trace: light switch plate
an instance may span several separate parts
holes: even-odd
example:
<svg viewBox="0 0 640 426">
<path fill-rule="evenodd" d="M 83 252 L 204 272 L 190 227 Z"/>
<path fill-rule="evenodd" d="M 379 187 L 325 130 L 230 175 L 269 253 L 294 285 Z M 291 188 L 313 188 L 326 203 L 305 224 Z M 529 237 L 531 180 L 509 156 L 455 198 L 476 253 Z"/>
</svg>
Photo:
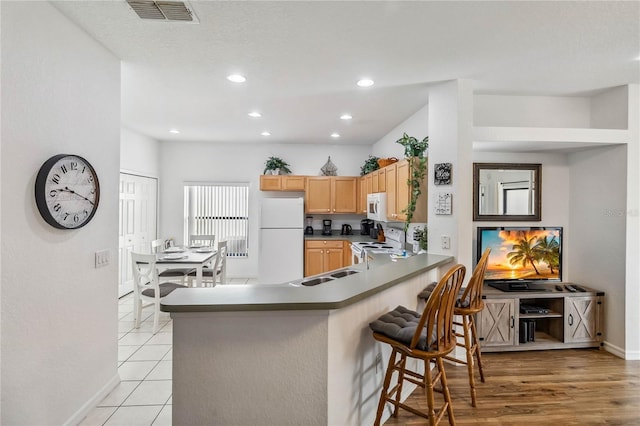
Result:
<svg viewBox="0 0 640 426">
<path fill-rule="evenodd" d="M 103 267 L 109 265 L 110 261 L 110 250 L 108 249 L 103 249 L 105 250 L 96 251 L 95 254 L 95 268 L 98 268 Z"/>
<path fill-rule="evenodd" d="M 442 236 L 441 239 L 441 245 L 442 249 L 450 249 L 450 237 L 448 236 Z"/>
</svg>

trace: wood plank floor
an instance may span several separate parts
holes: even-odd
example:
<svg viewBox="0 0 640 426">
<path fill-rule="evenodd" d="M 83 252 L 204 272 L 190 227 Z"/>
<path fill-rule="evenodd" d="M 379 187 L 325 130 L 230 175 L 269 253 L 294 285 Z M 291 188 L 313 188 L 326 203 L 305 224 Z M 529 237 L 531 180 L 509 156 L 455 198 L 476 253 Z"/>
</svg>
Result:
<svg viewBox="0 0 640 426">
<path fill-rule="evenodd" d="M 592 349 L 562 350 L 482 354 L 486 382 L 482 384 L 477 376 L 477 408 L 471 407 L 466 366 L 456 366 L 446 363 L 446 372 L 452 396 L 455 420 L 458 425 L 484 424 L 497 425 L 640 425 L 640 361 L 628 361 L 618 358 L 603 350 Z M 400 408 L 397 418 L 391 417 L 385 425 L 423 425 L 428 424 L 425 420 Z M 416 405 L 422 410 L 427 407 L 423 389 L 417 389 L 409 398 L 410 405 Z M 436 405 L 442 402 L 442 395 L 436 393 Z M 445 414 L 441 424 L 448 425 L 448 418 Z"/>
</svg>

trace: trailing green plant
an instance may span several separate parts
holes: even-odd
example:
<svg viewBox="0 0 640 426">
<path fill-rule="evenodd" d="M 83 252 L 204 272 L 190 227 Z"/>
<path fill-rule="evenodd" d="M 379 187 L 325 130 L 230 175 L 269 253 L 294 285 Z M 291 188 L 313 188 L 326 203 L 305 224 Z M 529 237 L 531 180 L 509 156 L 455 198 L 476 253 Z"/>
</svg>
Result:
<svg viewBox="0 0 640 426">
<path fill-rule="evenodd" d="M 282 173 L 291 173 L 291 170 L 289 168 L 289 164 L 279 157 L 271 156 L 266 160 L 265 164 L 265 168 L 263 174 L 266 174 L 270 170 L 275 170 L 279 169 Z"/>
<path fill-rule="evenodd" d="M 424 181 L 426 175 L 427 165 L 427 159 L 424 154 L 428 147 L 428 136 L 420 141 L 416 138 L 403 133 L 403 137 L 395 142 L 404 146 L 404 153 L 409 162 L 410 172 L 407 184 L 411 189 L 411 195 L 408 206 L 403 211 L 406 215 L 404 229 L 406 233 L 412 220 L 417 205 L 417 201 L 421 194 L 421 185 Z"/>
<path fill-rule="evenodd" d="M 368 159 L 365 162 L 361 167 L 361 176 L 369 173 L 378 169 L 379 169 L 379 165 L 378 162 L 379 158 L 375 156 L 369 155 Z"/>
</svg>

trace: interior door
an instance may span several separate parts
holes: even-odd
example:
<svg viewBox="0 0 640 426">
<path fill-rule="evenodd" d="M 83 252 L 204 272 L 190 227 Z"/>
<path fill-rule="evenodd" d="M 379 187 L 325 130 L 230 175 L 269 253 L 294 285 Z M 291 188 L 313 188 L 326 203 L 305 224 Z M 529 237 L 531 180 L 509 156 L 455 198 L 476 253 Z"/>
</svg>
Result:
<svg viewBox="0 0 640 426">
<path fill-rule="evenodd" d="M 157 179 L 125 173 L 120 173 L 119 219 L 119 279 L 118 283 L 119 289 L 118 293 L 119 297 L 131 292 L 133 280 L 131 264 L 131 251 L 146 253 L 150 252 L 150 242 L 157 238 Z"/>
</svg>

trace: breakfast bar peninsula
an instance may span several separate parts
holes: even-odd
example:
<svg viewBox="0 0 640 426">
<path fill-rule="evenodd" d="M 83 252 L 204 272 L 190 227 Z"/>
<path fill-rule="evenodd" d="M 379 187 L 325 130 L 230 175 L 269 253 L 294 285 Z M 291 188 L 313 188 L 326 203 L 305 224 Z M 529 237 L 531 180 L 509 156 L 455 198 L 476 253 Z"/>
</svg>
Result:
<svg viewBox="0 0 640 426">
<path fill-rule="evenodd" d="M 173 424 L 347 425 L 373 424 L 389 351 L 374 340 L 367 324 L 400 304 L 413 309 L 418 308 L 417 294 L 429 283 L 436 281 L 453 260 L 451 256 L 436 255 L 427 253 L 393 261 L 388 254 L 370 254 L 371 261 L 299 281 L 274 285 L 221 285 L 211 288 L 178 289 L 162 300 L 161 309 L 170 313 L 173 320 Z M 403 398 L 413 390 L 407 386 Z"/>
</svg>

